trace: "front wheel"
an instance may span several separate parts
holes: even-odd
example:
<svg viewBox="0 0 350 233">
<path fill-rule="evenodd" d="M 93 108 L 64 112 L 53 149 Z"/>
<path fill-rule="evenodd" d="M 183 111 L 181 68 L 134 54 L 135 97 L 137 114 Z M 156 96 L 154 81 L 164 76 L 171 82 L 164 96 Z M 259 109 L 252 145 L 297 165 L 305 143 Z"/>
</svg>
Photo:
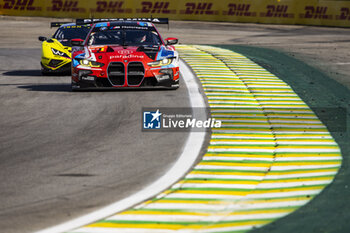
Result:
<svg viewBox="0 0 350 233">
<path fill-rule="evenodd" d="M 51 72 L 49 70 L 42 68 L 41 67 L 41 72 L 42 76 L 47 76 L 51 75 Z"/>
<path fill-rule="evenodd" d="M 179 79 L 177 79 L 177 81 L 176 79 L 172 85 L 171 84 L 171 89 L 175 90 L 179 88 Z"/>
<path fill-rule="evenodd" d="M 80 87 L 79 87 L 74 83 L 72 81 L 71 86 L 71 91 L 74 92 L 81 90 L 80 89 Z"/>
</svg>

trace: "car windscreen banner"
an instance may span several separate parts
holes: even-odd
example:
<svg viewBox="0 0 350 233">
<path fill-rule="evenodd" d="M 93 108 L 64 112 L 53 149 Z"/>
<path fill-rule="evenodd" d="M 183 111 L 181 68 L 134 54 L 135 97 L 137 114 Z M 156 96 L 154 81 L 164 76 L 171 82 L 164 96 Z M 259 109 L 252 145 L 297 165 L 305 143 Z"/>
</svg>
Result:
<svg viewBox="0 0 350 233">
<path fill-rule="evenodd" d="M 223 0 L 219 1 L 211 0 L 176 0 L 178 1 L 144 0 L 49 0 L 45 1 L 37 0 L 0 0 L 0 15 L 28 16 L 60 17 L 69 18 L 140 18 L 144 17 L 148 18 L 152 17 L 167 18 L 174 20 L 228 21 L 233 22 L 265 23 L 272 24 L 297 24 L 350 27 L 350 1 L 332 0 L 325 1 L 321 0 L 305 0 L 301 1 L 295 0 L 282 1 L 270 0 Z"/>
</svg>

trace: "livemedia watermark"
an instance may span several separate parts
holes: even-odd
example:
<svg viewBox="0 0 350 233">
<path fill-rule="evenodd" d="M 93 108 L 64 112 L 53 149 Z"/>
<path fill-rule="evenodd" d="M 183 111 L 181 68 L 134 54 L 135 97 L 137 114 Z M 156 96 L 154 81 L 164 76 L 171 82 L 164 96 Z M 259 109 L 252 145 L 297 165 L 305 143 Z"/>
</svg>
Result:
<svg viewBox="0 0 350 233">
<path fill-rule="evenodd" d="M 221 128 L 222 124 L 221 120 L 218 120 L 209 116 L 208 114 L 208 109 L 200 108 L 142 108 L 142 131 L 151 131 L 155 132 L 164 131 L 176 132 L 187 131 L 195 131 L 200 132 L 209 130 L 212 128 Z"/>
</svg>

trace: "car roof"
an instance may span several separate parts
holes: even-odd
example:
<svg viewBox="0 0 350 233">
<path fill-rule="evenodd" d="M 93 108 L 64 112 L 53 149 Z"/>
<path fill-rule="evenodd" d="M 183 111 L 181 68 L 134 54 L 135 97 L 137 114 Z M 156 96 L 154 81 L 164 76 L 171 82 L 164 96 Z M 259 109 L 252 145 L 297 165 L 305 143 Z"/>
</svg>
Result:
<svg viewBox="0 0 350 233">
<path fill-rule="evenodd" d="M 148 22 L 134 21 L 126 21 L 122 20 L 124 21 L 114 21 L 104 22 L 96 23 L 95 27 L 102 27 L 107 26 L 108 23 L 109 25 L 110 26 L 125 26 L 146 27 L 152 28 L 154 27 L 153 23 Z"/>
</svg>

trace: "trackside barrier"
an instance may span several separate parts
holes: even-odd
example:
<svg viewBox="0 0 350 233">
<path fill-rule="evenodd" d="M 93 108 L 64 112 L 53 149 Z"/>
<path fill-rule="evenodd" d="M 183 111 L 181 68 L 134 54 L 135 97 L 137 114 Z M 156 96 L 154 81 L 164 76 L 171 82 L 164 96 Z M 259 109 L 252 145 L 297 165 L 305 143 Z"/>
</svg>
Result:
<svg viewBox="0 0 350 233">
<path fill-rule="evenodd" d="M 97 18 L 130 17 L 167 17 L 170 19 L 181 20 L 222 21 L 279 24 L 293 24 L 314 25 L 333 26 L 350 27 L 350 1 L 322 0 L 305 0 L 301 1 L 291 0 L 222 0 L 218 1 L 212 0 L 179 0 L 175 1 L 153 0 L 52 0 L 43 1 L 39 0 L 0 0 L 0 15 L 27 16 L 59 17 L 80 18 L 93 17 Z"/>
</svg>

